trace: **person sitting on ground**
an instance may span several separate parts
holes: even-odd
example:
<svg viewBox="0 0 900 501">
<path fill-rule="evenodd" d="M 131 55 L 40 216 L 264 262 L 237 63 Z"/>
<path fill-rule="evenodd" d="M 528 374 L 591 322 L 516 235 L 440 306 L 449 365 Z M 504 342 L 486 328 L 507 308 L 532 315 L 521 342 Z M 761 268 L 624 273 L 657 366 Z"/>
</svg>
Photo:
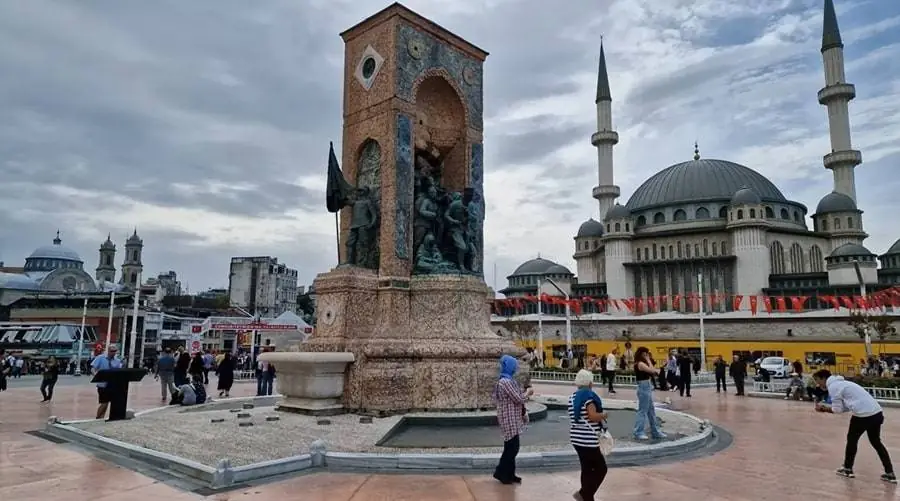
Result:
<svg viewBox="0 0 900 501">
<path fill-rule="evenodd" d="M 182 385 L 178 387 L 177 392 L 173 394 L 169 405 L 175 405 L 190 406 L 205 403 L 207 399 L 205 388 L 203 384 L 202 374 L 198 377 L 194 377 L 191 383 Z"/>
<path fill-rule="evenodd" d="M 791 378 L 788 386 L 786 392 L 785 400 L 802 400 L 804 392 L 804 385 L 801 377 L 798 373 L 794 372 L 790 374 Z"/>
</svg>

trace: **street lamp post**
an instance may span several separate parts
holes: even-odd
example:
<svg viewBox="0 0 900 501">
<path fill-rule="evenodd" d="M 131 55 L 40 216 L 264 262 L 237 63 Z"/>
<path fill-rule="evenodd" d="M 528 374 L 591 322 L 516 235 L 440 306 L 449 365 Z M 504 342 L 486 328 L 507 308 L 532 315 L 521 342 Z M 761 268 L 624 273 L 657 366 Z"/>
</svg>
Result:
<svg viewBox="0 0 900 501">
<path fill-rule="evenodd" d="M 700 363 L 702 372 L 706 372 L 706 358 L 705 335 L 704 321 L 705 309 L 705 305 L 703 293 L 703 277 L 702 272 L 698 272 L 698 290 L 700 302 L 699 313 L 699 331 L 701 358 Z"/>
<path fill-rule="evenodd" d="M 866 354 L 866 358 L 869 359 L 872 355 L 871 338 L 868 323 L 868 312 L 864 309 L 863 314 L 865 317 L 863 324 L 864 334 L 864 341 Z M 863 278 L 858 259 L 853 262 L 860 289 L 860 297 L 865 298 L 867 294 L 867 290 L 864 278 Z"/>
<path fill-rule="evenodd" d="M 88 300 L 86 296 L 83 303 L 83 308 L 80 329 L 77 346 L 76 362 L 74 376 L 81 376 L 81 362 L 84 340 L 86 319 Z"/>
<path fill-rule="evenodd" d="M 135 286 L 134 301 L 130 334 L 128 357 L 126 364 L 126 368 L 132 368 L 134 361 L 134 352 L 136 348 L 136 342 L 137 322 L 139 306 L 141 277 L 142 272 L 138 272 Z"/>
<path fill-rule="evenodd" d="M 109 307 L 107 328 L 105 342 L 105 352 L 108 357 L 110 342 L 111 344 L 112 325 L 114 316 L 115 296 L 115 289 L 110 294 L 110 303 Z"/>
</svg>

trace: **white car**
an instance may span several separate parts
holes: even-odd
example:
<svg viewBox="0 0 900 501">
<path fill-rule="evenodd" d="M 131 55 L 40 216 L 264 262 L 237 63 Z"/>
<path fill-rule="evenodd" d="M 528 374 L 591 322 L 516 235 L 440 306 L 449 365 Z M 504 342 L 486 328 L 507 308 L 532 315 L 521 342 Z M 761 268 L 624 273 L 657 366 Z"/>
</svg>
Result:
<svg viewBox="0 0 900 501">
<path fill-rule="evenodd" d="M 772 378 L 788 378 L 793 371 L 792 364 L 789 359 L 782 357 L 765 357 L 760 363 L 760 368 L 767 370 Z"/>
</svg>

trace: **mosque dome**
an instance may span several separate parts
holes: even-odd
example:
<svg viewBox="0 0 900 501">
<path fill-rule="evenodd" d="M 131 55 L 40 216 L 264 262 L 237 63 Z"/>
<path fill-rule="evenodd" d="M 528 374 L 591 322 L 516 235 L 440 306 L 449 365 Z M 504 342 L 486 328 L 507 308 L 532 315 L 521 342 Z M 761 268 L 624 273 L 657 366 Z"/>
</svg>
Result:
<svg viewBox="0 0 900 501">
<path fill-rule="evenodd" d="M 718 201 L 730 201 L 737 192 L 744 188 L 752 190 L 762 201 L 777 202 L 788 202 L 783 194 L 771 181 L 761 174 L 745 166 L 724 160 L 696 158 L 693 160 L 669 166 L 648 179 L 636 190 L 627 203 L 627 208 L 633 212 L 637 210 L 695 202 Z"/>
<path fill-rule="evenodd" d="M 555 262 L 539 257 L 525 262 L 515 269 L 511 276 L 534 275 L 561 274 L 565 274 L 572 275 L 571 271 Z"/>
<path fill-rule="evenodd" d="M 50 271 L 61 268 L 72 268 L 83 269 L 83 261 L 77 252 L 70 248 L 63 246 L 58 231 L 57 236 L 53 241 L 52 245 L 42 246 L 36 249 L 26 258 L 25 267 L 25 272 Z"/>
<path fill-rule="evenodd" d="M 592 218 L 590 218 L 581 225 L 577 233 L 576 238 L 587 237 L 599 237 L 603 235 L 603 224 L 597 221 Z"/>
<path fill-rule="evenodd" d="M 828 257 L 867 257 L 874 256 L 874 254 L 862 245 L 851 243 L 846 243 L 833 250 Z"/>
<path fill-rule="evenodd" d="M 760 197 L 751 188 L 744 187 L 734 193 L 734 194 L 730 202 L 731 205 L 753 205 L 762 203 Z"/>
<path fill-rule="evenodd" d="M 885 255 L 892 254 L 900 254 L 900 239 L 898 239 L 885 253 Z"/>
<path fill-rule="evenodd" d="M 605 220 L 620 219 L 627 218 L 631 217 L 631 211 L 623 205 L 616 203 L 607 213 Z"/>
<path fill-rule="evenodd" d="M 851 197 L 845 194 L 835 192 L 831 192 L 820 200 L 816 208 L 816 214 L 822 214 L 838 212 L 853 212 L 858 211 L 858 207 Z"/>
</svg>

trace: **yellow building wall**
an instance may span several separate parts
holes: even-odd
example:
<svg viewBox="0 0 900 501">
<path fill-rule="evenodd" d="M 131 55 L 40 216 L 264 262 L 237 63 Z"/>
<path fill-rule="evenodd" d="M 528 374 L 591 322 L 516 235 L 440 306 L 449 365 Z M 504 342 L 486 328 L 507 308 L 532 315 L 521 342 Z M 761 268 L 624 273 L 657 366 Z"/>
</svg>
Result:
<svg viewBox="0 0 900 501">
<path fill-rule="evenodd" d="M 806 371 L 818 368 L 827 367 L 843 374 L 851 374 L 857 371 L 860 360 L 865 358 L 865 346 L 862 341 L 852 340 L 843 342 L 793 341 L 723 341 L 711 340 L 706 342 L 706 357 L 708 366 L 720 355 L 729 362 L 735 352 L 749 352 L 749 356 L 783 356 L 793 361 L 800 360 Z M 660 363 L 672 349 L 700 349 L 700 341 L 678 340 L 652 341 L 631 340 L 633 349 L 643 346 L 649 348 L 652 355 Z M 588 341 L 573 340 L 573 347 L 586 346 L 587 356 L 607 354 L 616 347 L 623 353 L 625 341 L 592 340 Z M 885 354 L 900 357 L 900 342 L 880 342 L 876 340 L 872 344 L 873 355 Z M 558 360 L 553 357 L 554 346 L 558 350 L 565 350 L 565 342 L 544 342 L 545 365 L 558 366 Z M 816 359 L 820 360 L 832 358 L 835 364 L 818 365 L 814 363 Z M 523 347 L 538 348 L 535 341 L 518 342 Z"/>
</svg>

